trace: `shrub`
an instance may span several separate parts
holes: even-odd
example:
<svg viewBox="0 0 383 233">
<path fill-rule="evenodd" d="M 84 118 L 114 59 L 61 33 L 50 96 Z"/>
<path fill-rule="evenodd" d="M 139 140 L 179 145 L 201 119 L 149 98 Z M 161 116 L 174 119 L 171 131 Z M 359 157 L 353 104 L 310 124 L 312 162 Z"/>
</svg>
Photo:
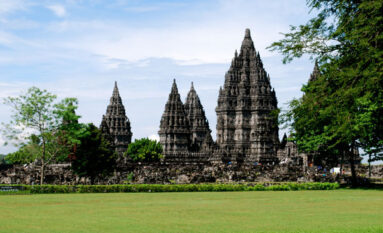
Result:
<svg viewBox="0 0 383 233">
<path fill-rule="evenodd" d="M 338 183 L 302 183 L 288 182 L 286 183 L 266 183 L 244 184 L 218 184 L 214 183 L 210 184 L 139 184 L 109 185 L 36 185 L 32 186 L 26 185 L 17 185 L 25 188 L 23 189 L 31 192 L 29 193 L 113 193 L 122 192 L 126 193 L 131 192 L 214 192 L 237 191 L 284 191 L 307 190 L 332 190 L 337 189 L 340 187 Z"/>
<path fill-rule="evenodd" d="M 162 153 L 163 151 L 162 147 L 160 143 L 154 140 L 151 140 L 147 138 L 143 138 L 138 140 L 136 139 L 133 143 L 129 144 L 128 148 L 124 155 L 126 155 L 132 158 L 133 161 L 145 161 L 147 162 L 158 161 L 163 157 Z"/>
</svg>

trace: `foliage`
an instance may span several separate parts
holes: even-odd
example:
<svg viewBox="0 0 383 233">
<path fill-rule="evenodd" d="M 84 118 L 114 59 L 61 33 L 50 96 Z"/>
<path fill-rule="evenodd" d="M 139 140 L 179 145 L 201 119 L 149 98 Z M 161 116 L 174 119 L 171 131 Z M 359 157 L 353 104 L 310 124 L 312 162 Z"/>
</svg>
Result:
<svg viewBox="0 0 383 233">
<path fill-rule="evenodd" d="M 7 159 L 6 158 L 7 155 L 1 154 L 0 155 L 0 165 L 3 164 L 8 164 L 13 163 Z"/>
<path fill-rule="evenodd" d="M 8 161 L 13 164 L 27 164 L 32 162 L 36 160 L 39 150 L 39 145 L 33 144 L 35 143 L 29 143 L 31 144 L 22 145 L 20 149 L 15 152 L 7 154 L 5 158 Z"/>
<path fill-rule="evenodd" d="M 83 193 L 99 193 L 132 192 L 214 192 L 237 191 L 287 191 L 310 190 L 332 190 L 340 188 L 338 183 L 304 183 L 288 182 L 286 183 L 279 183 L 268 185 L 263 184 L 265 183 L 251 184 L 137 184 L 115 185 L 48 185 L 30 186 L 31 193 L 70 193 L 74 192 Z"/>
<path fill-rule="evenodd" d="M 117 156 L 109 142 L 109 141 L 104 138 L 100 130 L 92 124 L 87 125 L 87 133 L 79 137 L 80 143 L 75 152 L 75 156 L 72 160 L 72 168 L 75 173 L 82 177 L 89 177 L 92 184 L 97 177 L 103 177 L 108 175 L 114 170 L 116 162 Z"/>
<path fill-rule="evenodd" d="M 160 143 L 154 140 L 151 140 L 147 138 L 143 138 L 138 140 L 136 139 L 133 143 L 129 144 L 128 148 L 125 154 L 133 159 L 133 161 L 145 161 L 149 162 L 154 161 L 158 161 L 163 157 L 162 152 L 163 151 L 162 147 Z"/>
<path fill-rule="evenodd" d="M 326 154 L 347 155 L 349 162 L 353 164 L 353 152 L 356 147 L 360 147 L 368 153 L 377 155 L 381 154 L 383 149 L 383 29 L 383 0 L 308 0 L 308 5 L 312 10 L 319 13 L 306 24 L 298 26 L 292 26 L 290 32 L 285 34 L 283 39 L 272 44 L 269 48 L 281 52 L 284 56 L 284 63 L 307 54 L 319 62 L 321 74 L 302 88 L 304 93 L 303 97 L 290 103 L 290 110 L 284 115 L 285 119 L 290 126 L 300 149 L 306 151 L 318 151 Z M 353 176 L 355 182 L 355 170 L 352 165 Z"/>
<path fill-rule="evenodd" d="M 127 178 L 125 182 L 124 180 L 124 184 L 129 184 L 133 182 L 134 178 L 134 174 L 135 173 L 131 172 L 127 175 Z"/>
<path fill-rule="evenodd" d="M 56 102 L 56 96 L 46 91 L 36 87 L 32 87 L 27 90 L 26 94 L 22 94 L 17 97 L 9 97 L 4 99 L 4 103 L 10 106 L 13 113 L 11 117 L 12 119 L 8 124 L 4 124 L 3 132 L 7 139 L 20 149 L 16 152 L 11 154 L 7 157 L 12 161 L 20 163 L 36 161 L 41 165 L 40 173 L 40 183 L 43 184 L 45 166 L 48 164 L 66 157 L 72 149 L 74 144 L 79 142 L 74 138 L 82 132 L 82 127 L 77 122 L 79 117 L 74 113 L 77 106 L 77 100 L 73 98 L 66 98 L 60 102 Z M 62 123 L 69 122 L 66 124 Z"/>
</svg>

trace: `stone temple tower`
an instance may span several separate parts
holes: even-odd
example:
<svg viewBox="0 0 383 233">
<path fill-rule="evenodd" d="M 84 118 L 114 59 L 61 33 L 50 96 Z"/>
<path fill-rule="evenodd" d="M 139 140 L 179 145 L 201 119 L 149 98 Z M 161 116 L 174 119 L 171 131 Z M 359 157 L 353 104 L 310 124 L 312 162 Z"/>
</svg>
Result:
<svg viewBox="0 0 383 233">
<path fill-rule="evenodd" d="M 189 92 L 184 106 L 187 117 L 189 121 L 190 128 L 191 134 L 191 144 L 190 151 L 198 151 L 202 148 L 202 144 L 207 140 L 211 141 L 211 131 L 209 127 L 209 123 L 205 115 L 205 112 L 198 96 L 196 92 L 192 82 L 191 87 Z"/>
<path fill-rule="evenodd" d="M 218 106 L 216 107 L 217 119 L 217 143 L 221 149 L 239 161 L 258 162 L 271 162 L 275 161 L 279 144 L 277 118 L 277 101 L 274 89 L 272 89 L 269 76 L 264 69 L 259 53 L 255 50 L 249 29 L 246 29 L 245 36 L 243 40 L 239 54 L 236 51 L 230 67 L 225 76 L 224 86 L 219 91 Z"/>
<path fill-rule="evenodd" d="M 188 118 L 187 118 L 183 103 L 182 103 L 175 80 L 174 79 L 170 95 L 166 104 L 164 112 L 161 119 L 159 134 L 160 138 L 160 142 L 163 148 L 165 155 L 174 152 L 188 152 L 189 147 L 190 143 L 190 131 Z"/>
<path fill-rule="evenodd" d="M 318 68 L 318 63 L 316 60 L 315 63 L 313 71 L 311 74 L 308 82 L 312 82 L 316 80 L 317 80 L 320 75 L 319 66 Z"/>
<path fill-rule="evenodd" d="M 117 85 L 116 81 L 115 84 L 112 96 L 110 99 L 110 103 L 107 107 L 106 114 L 103 116 L 100 128 L 103 134 L 109 136 L 108 138 L 111 140 L 116 151 L 121 155 L 126 151 L 128 146 L 131 141 L 132 135 L 130 122 L 126 114 L 124 106 L 121 99 Z"/>
</svg>

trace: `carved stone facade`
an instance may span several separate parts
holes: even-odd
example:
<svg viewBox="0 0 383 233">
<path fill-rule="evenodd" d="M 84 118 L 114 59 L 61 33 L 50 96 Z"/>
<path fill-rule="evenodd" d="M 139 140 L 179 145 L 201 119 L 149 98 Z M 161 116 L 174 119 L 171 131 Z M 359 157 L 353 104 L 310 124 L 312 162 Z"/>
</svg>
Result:
<svg viewBox="0 0 383 233">
<path fill-rule="evenodd" d="M 308 82 L 310 82 L 314 81 L 319 78 L 320 73 L 317 61 L 315 61 L 315 63 L 313 71 L 311 74 Z"/>
<path fill-rule="evenodd" d="M 216 144 L 211 137 L 211 131 L 199 98 L 192 84 L 184 106 L 182 103 L 174 80 L 172 89 L 161 120 L 160 131 L 160 142 L 164 147 L 165 158 L 177 158 L 177 153 L 186 160 L 196 156 L 191 154 L 197 152 L 211 155 L 204 157 L 212 161 L 250 163 L 256 162 L 267 163 L 276 163 L 278 159 L 277 154 L 280 144 L 278 136 L 277 109 L 277 101 L 275 92 L 270 83 L 270 78 L 263 67 L 259 53 L 255 50 L 249 29 L 246 29 L 245 36 L 239 54 L 236 52 L 229 70 L 226 74 L 224 86 L 220 89 L 216 111 L 217 115 L 217 139 Z"/>
<path fill-rule="evenodd" d="M 193 85 L 192 84 L 184 105 L 182 102 L 174 79 L 172 88 L 161 119 L 159 134 L 161 143 L 163 147 L 165 157 L 164 162 L 167 163 L 184 163 L 189 164 L 202 163 L 207 163 L 212 155 L 214 146 L 215 144 L 211 136 L 211 131 L 203 107 Z"/>
<path fill-rule="evenodd" d="M 171 91 L 167 102 L 165 106 L 165 110 L 162 116 L 160 126 L 159 134 L 160 138 L 160 142 L 163 146 L 163 149 L 165 154 L 173 152 L 186 152 L 189 150 L 191 138 L 189 121 L 186 114 L 183 103 L 182 103 L 175 80 L 174 79 Z"/>
<path fill-rule="evenodd" d="M 315 167 L 308 166 L 314 163 L 312 156 L 300 153 L 296 144 L 288 140 L 286 134 L 280 143 L 278 136 L 277 109 L 276 94 L 270 83 L 270 78 L 263 66 L 259 53 L 255 50 L 249 29 L 246 29 L 245 36 L 239 54 L 236 51 L 230 67 L 225 76 L 224 86 L 220 88 L 216 110 L 217 118 L 217 141 L 213 141 L 209 124 L 202 104 L 192 83 L 191 88 L 183 105 L 175 80 L 174 81 L 161 120 L 159 134 L 165 157 L 160 161 L 147 163 L 138 163 L 127 160 L 119 159 L 120 164 L 112 177 L 97 181 L 104 184 L 125 183 L 127 176 L 133 174 L 135 183 L 171 183 L 175 181 L 181 183 L 217 182 L 292 181 L 319 181 L 325 179 L 334 179 L 329 173 L 323 176 L 323 171 L 317 171 Z M 101 123 L 100 128 L 105 137 L 112 142 L 117 152 L 121 155 L 125 152 L 132 138 L 131 126 L 119 93 L 117 83 L 115 83 L 113 94 Z M 39 179 L 39 167 L 33 164 L 26 166 L 18 166 L 0 167 L 0 183 L 23 183 L 32 184 Z M 87 184 L 88 180 L 78 177 L 70 171 L 70 164 L 58 164 L 47 166 L 45 181 L 51 184 Z M 320 74 L 317 62 L 310 77 L 309 82 L 316 80 Z M 383 166 L 373 168 L 372 174 L 378 177 L 383 177 Z M 354 153 L 358 157 L 358 150 Z"/>
<path fill-rule="evenodd" d="M 219 147 L 232 157 L 235 155 L 237 161 L 258 162 L 275 162 L 277 157 L 277 150 L 279 146 L 277 115 L 277 101 L 275 92 L 270 83 L 270 78 L 263 67 L 259 52 L 256 51 L 250 34 L 250 30 L 246 29 L 245 36 L 239 54 L 236 51 L 230 67 L 225 76 L 225 82 L 223 88 L 219 89 L 218 106 L 216 107 L 217 119 L 217 143 Z"/>
<path fill-rule="evenodd" d="M 191 141 L 190 150 L 196 152 L 201 150 L 204 145 L 202 144 L 208 144 L 212 142 L 211 131 L 209 127 L 209 123 L 205 115 L 205 112 L 198 96 L 196 92 L 192 82 L 191 88 L 188 94 L 184 107 L 190 125 Z"/>
<path fill-rule="evenodd" d="M 110 103 L 107 107 L 106 113 L 103 117 L 101 122 L 100 129 L 105 136 L 110 139 L 119 155 L 122 155 L 126 150 L 131 141 L 132 135 L 130 121 L 126 115 L 125 108 L 122 102 L 117 85 L 116 81 L 115 84 L 112 96 L 110 99 Z"/>
</svg>

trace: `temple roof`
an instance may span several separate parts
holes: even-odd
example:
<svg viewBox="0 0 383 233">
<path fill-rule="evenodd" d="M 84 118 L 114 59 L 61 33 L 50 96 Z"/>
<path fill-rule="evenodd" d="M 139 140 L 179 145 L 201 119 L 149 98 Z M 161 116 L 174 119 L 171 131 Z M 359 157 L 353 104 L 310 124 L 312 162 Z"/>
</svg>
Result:
<svg viewBox="0 0 383 233">
<path fill-rule="evenodd" d="M 184 106 L 181 100 L 176 83 L 175 79 L 174 79 L 167 103 L 166 103 L 164 112 L 162 116 L 159 133 L 171 132 L 178 133 L 178 132 L 182 133 L 189 130 L 189 123 L 185 111 Z"/>
<path fill-rule="evenodd" d="M 110 102 L 107 108 L 107 111 L 106 116 L 113 116 L 111 115 L 118 116 L 125 116 L 125 108 L 122 102 L 122 100 L 120 96 L 117 84 L 117 82 L 115 82 L 115 83 L 112 95 L 110 99 Z"/>
<path fill-rule="evenodd" d="M 245 35 L 243 40 L 242 43 L 241 48 L 241 52 L 242 52 L 247 49 L 253 50 L 255 51 L 254 45 L 251 37 L 250 29 L 246 29 L 245 31 Z"/>
<path fill-rule="evenodd" d="M 220 111 L 225 110 L 231 110 L 238 109 L 245 110 L 265 108 L 275 109 L 277 104 L 275 93 L 272 88 L 270 82 L 270 78 L 263 66 L 260 55 L 255 48 L 251 36 L 250 30 L 246 29 L 239 54 L 235 51 L 233 60 L 229 69 L 225 76 L 225 82 L 222 90 L 220 88 L 219 95 L 218 106 L 216 110 Z M 266 105 L 262 103 L 271 103 Z"/>
<path fill-rule="evenodd" d="M 319 65 L 318 67 L 318 63 L 316 60 L 315 63 L 313 71 L 310 76 L 309 81 L 310 82 L 317 80 L 320 74 Z"/>
<path fill-rule="evenodd" d="M 118 89 L 117 82 L 115 82 L 113 92 L 110 101 L 109 105 L 107 107 L 106 114 L 103 116 L 100 128 L 103 134 L 108 134 L 112 139 L 113 137 L 113 142 L 115 146 L 120 147 L 121 152 L 126 149 L 128 145 L 131 141 L 132 132 L 131 131 L 130 121 L 126 115 L 125 108 L 122 102 Z"/>
<path fill-rule="evenodd" d="M 190 123 L 191 129 L 198 129 L 198 128 L 203 131 L 207 131 L 210 132 L 209 125 L 205 115 L 205 112 L 202 105 L 198 95 L 197 94 L 194 88 L 193 82 L 192 81 L 191 86 L 191 87 L 186 99 L 185 105 L 185 111 Z"/>
</svg>

